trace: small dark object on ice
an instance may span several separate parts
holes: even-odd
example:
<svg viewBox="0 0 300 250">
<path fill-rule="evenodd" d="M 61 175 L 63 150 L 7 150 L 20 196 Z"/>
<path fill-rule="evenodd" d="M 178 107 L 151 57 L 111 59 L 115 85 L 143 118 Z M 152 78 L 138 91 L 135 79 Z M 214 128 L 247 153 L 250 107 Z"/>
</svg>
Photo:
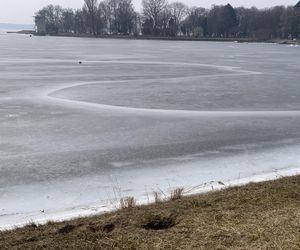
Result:
<svg viewBox="0 0 300 250">
<path fill-rule="evenodd" d="M 79 61 L 79 64 L 82 64 L 82 61 Z"/>
</svg>

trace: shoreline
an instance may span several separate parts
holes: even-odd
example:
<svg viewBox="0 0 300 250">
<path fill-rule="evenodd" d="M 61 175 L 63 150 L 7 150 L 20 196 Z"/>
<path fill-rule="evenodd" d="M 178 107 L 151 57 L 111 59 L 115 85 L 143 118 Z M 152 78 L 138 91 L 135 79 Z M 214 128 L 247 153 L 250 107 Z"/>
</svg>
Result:
<svg viewBox="0 0 300 250">
<path fill-rule="evenodd" d="M 92 216 L 100 216 L 108 213 L 115 212 L 120 210 L 120 198 L 125 198 L 128 196 L 123 196 L 104 202 L 86 205 L 84 209 L 82 207 L 74 208 L 73 212 L 62 211 L 46 215 L 40 216 L 40 218 L 33 219 L 31 218 L 27 220 L 27 222 L 0 225 L 0 232 L 13 230 L 26 227 L 28 225 L 34 223 L 38 225 L 44 225 L 50 222 L 58 223 L 63 222 L 67 222 L 71 220 L 88 218 Z M 300 167 L 295 168 L 290 168 L 275 170 L 271 172 L 263 172 L 258 174 L 254 174 L 243 178 L 239 178 L 227 181 L 213 181 L 201 184 L 197 186 L 189 187 L 183 187 L 183 197 L 189 197 L 197 195 L 206 194 L 217 191 L 225 190 L 234 187 L 242 187 L 251 183 L 258 183 L 271 181 L 287 177 L 291 177 L 300 175 Z M 136 201 L 137 206 L 151 205 L 155 203 L 154 197 L 147 196 L 147 198 L 137 197 L 133 197 Z M 170 195 L 167 195 L 162 191 L 161 195 L 165 195 L 166 200 L 170 199 Z M 176 188 L 169 191 L 173 192 Z"/>
<path fill-rule="evenodd" d="M 72 34 L 68 33 L 50 34 L 39 34 L 34 31 L 23 30 L 21 31 L 7 31 L 6 34 L 18 34 L 38 36 L 62 37 L 84 38 L 103 39 L 113 39 L 136 40 L 142 40 L 165 41 L 187 41 L 210 42 L 226 42 L 249 43 L 270 43 L 288 45 L 300 45 L 300 40 L 283 39 L 279 38 L 273 39 L 245 38 L 235 38 L 237 37 L 229 38 L 223 38 L 215 37 L 217 38 L 201 37 L 202 38 L 183 36 L 170 37 L 164 36 L 156 36 L 140 35 L 136 36 L 132 35 L 99 35 L 95 36 L 90 34 Z"/>
<path fill-rule="evenodd" d="M 141 35 L 137 36 L 119 35 L 105 35 L 95 36 L 87 34 L 81 34 L 77 35 L 73 34 L 49 34 L 43 35 L 42 36 L 66 37 L 83 38 L 107 39 L 114 39 L 137 40 L 142 40 L 165 41 L 183 41 L 206 42 L 226 42 L 249 43 L 270 43 L 288 45 L 300 45 L 300 40 L 278 39 L 267 39 L 247 38 L 210 38 L 204 37 L 200 38 L 181 36 L 172 37 L 154 36 L 145 36 Z M 38 34 L 34 34 L 32 35 L 41 36 Z"/>
<path fill-rule="evenodd" d="M 300 211 L 299 195 L 300 188 L 299 184 L 300 174 L 275 180 L 249 184 L 241 187 L 232 187 L 218 191 L 209 193 L 184 197 L 179 189 L 167 199 L 157 198 L 154 203 L 141 206 L 128 199 L 119 210 L 104 214 L 100 214 L 88 217 L 59 222 L 52 222 L 42 225 L 32 222 L 25 227 L 17 229 L 0 232 L 0 245 L 5 249 L 83 249 L 209 249 L 298 249 L 300 245 L 298 238 Z"/>
</svg>

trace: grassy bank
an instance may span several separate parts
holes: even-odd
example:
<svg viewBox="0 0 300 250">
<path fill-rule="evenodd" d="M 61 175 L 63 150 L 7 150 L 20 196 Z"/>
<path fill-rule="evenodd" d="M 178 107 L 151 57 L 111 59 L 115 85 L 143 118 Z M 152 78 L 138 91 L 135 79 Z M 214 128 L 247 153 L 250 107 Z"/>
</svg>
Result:
<svg viewBox="0 0 300 250">
<path fill-rule="evenodd" d="M 173 200 L 140 207 L 126 208 L 112 213 L 60 223 L 49 223 L 40 227 L 32 224 L 24 228 L 0 233 L 0 249 L 7 249 L 300 249 L 300 176 L 295 176 L 273 181 L 239 187 L 230 188 L 225 190 L 191 197 L 184 197 L 174 194 Z M 129 202 L 134 205 L 133 201 Z"/>
</svg>

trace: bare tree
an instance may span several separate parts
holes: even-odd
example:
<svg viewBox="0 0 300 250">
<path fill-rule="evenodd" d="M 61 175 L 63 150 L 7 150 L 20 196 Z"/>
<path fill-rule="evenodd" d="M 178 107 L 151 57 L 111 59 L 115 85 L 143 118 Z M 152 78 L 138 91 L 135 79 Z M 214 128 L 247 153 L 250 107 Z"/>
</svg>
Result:
<svg viewBox="0 0 300 250">
<path fill-rule="evenodd" d="M 46 31 L 48 34 L 52 34 L 59 33 L 59 32 L 62 28 L 62 16 L 63 10 L 60 6 L 48 5 L 36 13 L 36 16 L 39 16 L 44 18 L 46 27 Z"/>
<path fill-rule="evenodd" d="M 193 7 L 188 10 L 188 12 L 187 16 L 184 22 L 184 33 L 189 36 L 191 35 L 195 37 L 200 37 L 206 35 L 207 31 L 207 18 L 208 12 L 205 8 Z"/>
<path fill-rule="evenodd" d="M 106 0 L 106 3 L 109 11 L 110 17 L 110 33 L 117 34 L 118 32 L 119 27 L 117 26 L 119 25 L 118 22 L 118 10 L 120 2 L 120 0 Z"/>
<path fill-rule="evenodd" d="M 94 36 L 95 34 L 96 36 L 96 19 L 98 4 L 98 0 L 84 0 L 85 2 L 84 8 L 86 8 L 90 22 L 91 30 Z"/>
<path fill-rule="evenodd" d="M 75 12 L 74 21 L 75 25 L 74 26 L 74 33 L 79 34 L 83 34 L 87 33 L 87 24 L 86 26 L 87 13 L 83 10 L 78 10 Z"/>
<path fill-rule="evenodd" d="M 43 28 L 43 33 L 52 34 L 56 34 L 65 32 L 79 34 L 120 34 L 137 35 L 141 33 L 147 35 L 176 36 L 180 30 L 183 35 L 189 36 L 200 37 L 205 36 L 227 38 L 239 37 L 265 40 L 275 38 L 300 38 L 300 1 L 296 6 L 292 7 L 277 6 L 272 8 L 258 9 L 254 7 L 250 8 L 233 8 L 230 4 L 218 6 L 214 6 L 209 10 L 197 7 L 189 8 L 184 4 L 180 2 L 175 2 L 168 5 L 166 0 L 143 0 L 143 15 L 136 13 L 132 4 L 132 0 L 84 0 L 84 4 L 83 8 L 75 11 L 71 9 L 64 9 L 60 6 L 48 5 L 36 13 L 35 19 L 36 25 Z"/>
<path fill-rule="evenodd" d="M 101 1 L 99 5 L 98 12 L 102 17 L 102 21 L 104 22 L 105 28 L 105 33 L 112 33 L 112 12 L 109 0 L 104 0 L 106 1 Z"/>
<path fill-rule="evenodd" d="M 134 8 L 131 0 L 121 0 L 119 4 L 117 14 L 117 20 L 119 29 L 118 31 L 123 34 L 131 34 L 134 28 L 135 14 Z"/>
<path fill-rule="evenodd" d="M 160 14 L 159 20 L 160 22 L 160 26 L 162 30 L 161 35 L 166 36 L 166 35 L 170 35 L 169 26 L 169 22 L 172 17 L 172 15 L 169 8 L 168 9 L 168 5 L 167 7 L 163 9 L 163 10 Z"/>
<path fill-rule="evenodd" d="M 167 5 L 167 0 L 143 0 L 142 4 L 143 6 L 143 12 L 146 18 L 148 19 L 152 19 L 153 21 L 153 28 L 156 33 L 158 29 L 159 17 L 161 13 Z"/>
<path fill-rule="evenodd" d="M 63 31 L 69 33 L 73 32 L 75 30 L 74 26 L 75 24 L 75 18 L 74 13 L 72 9 L 64 9 L 62 12 L 62 23 Z"/>
<path fill-rule="evenodd" d="M 188 6 L 181 2 L 172 2 L 168 7 L 172 16 L 172 17 L 174 20 L 174 29 L 175 27 L 174 33 L 177 34 L 179 30 L 180 26 L 181 23 L 183 19 L 186 15 L 188 10 Z"/>
<path fill-rule="evenodd" d="M 283 13 L 281 16 L 281 30 L 283 34 L 284 37 L 295 38 L 297 38 L 300 34 L 300 10 L 296 10 L 298 9 L 292 7 L 288 7 Z M 300 1 L 298 4 L 299 4 L 300 7 Z"/>
</svg>

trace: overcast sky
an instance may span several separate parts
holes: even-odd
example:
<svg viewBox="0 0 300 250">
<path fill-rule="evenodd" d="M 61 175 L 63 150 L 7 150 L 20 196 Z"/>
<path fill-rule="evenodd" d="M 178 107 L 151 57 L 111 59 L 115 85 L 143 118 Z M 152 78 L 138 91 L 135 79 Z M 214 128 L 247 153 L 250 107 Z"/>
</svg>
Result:
<svg viewBox="0 0 300 250">
<path fill-rule="evenodd" d="M 32 17 L 36 11 L 45 6 L 49 4 L 58 4 L 64 7 L 78 8 L 82 7 L 84 0 L 0 0 L 0 23 L 8 23 L 29 24 L 33 22 Z M 224 4 L 231 3 L 234 7 L 239 6 L 244 6 L 248 7 L 255 6 L 261 8 L 273 6 L 278 5 L 295 5 L 298 0 L 235 0 L 180 0 L 190 6 L 199 6 L 208 8 L 214 4 Z M 141 6 L 141 0 L 133 0 L 136 10 L 140 10 Z"/>
</svg>

